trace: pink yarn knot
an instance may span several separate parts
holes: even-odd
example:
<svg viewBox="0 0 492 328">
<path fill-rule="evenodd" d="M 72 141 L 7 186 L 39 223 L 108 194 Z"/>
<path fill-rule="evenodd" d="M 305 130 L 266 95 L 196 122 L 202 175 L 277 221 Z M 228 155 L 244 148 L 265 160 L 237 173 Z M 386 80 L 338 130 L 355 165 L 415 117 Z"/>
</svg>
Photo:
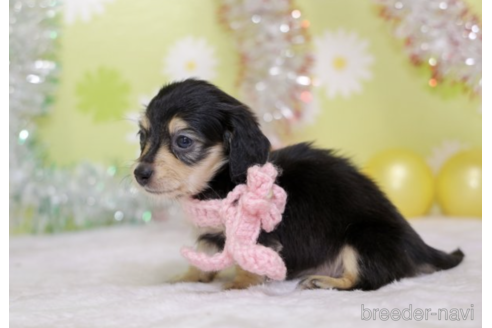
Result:
<svg viewBox="0 0 492 328">
<path fill-rule="evenodd" d="M 259 275 L 263 275 L 275 280 L 284 280 L 286 275 L 286 267 L 278 253 L 271 249 L 256 243 L 261 229 L 271 233 L 280 222 L 285 208 L 287 195 L 283 188 L 274 183 L 278 173 L 276 169 L 270 162 L 262 166 L 254 166 L 248 169 L 246 184 L 238 185 L 229 193 L 225 199 L 200 201 L 196 200 L 189 200 L 183 204 L 186 211 L 195 225 L 202 227 L 223 227 L 225 231 L 225 244 L 223 252 L 209 256 L 189 248 L 183 248 L 181 253 L 193 265 L 204 271 L 217 271 L 222 270 L 236 263 L 245 270 Z"/>
</svg>

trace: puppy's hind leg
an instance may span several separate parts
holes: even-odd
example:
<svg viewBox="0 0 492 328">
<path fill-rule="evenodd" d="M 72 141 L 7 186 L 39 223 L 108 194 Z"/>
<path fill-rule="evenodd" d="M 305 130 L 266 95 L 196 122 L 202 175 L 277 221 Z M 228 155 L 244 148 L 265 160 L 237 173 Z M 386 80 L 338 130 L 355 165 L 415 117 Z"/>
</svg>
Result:
<svg viewBox="0 0 492 328">
<path fill-rule="evenodd" d="M 329 289 L 350 290 L 356 285 L 359 276 L 358 255 L 356 251 L 351 246 L 344 246 L 341 251 L 338 259 L 341 263 L 342 269 L 342 273 L 341 277 L 333 277 L 321 275 L 310 275 L 300 281 L 298 288 L 305 289 Z"/>
</svg>

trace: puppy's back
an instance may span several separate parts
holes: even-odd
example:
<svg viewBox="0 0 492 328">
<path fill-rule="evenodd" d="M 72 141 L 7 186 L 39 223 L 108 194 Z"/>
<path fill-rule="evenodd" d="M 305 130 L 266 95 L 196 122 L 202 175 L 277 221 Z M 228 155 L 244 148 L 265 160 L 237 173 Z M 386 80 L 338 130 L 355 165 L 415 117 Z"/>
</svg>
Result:
<svg viewBox="0 0 492 328">
<path fill-rule="evenodd" d="M 330 267 L 336 260 L 343 248 L 348 245 L 356 250 L 360 269 L 360 277 L 354 289 L 373 290 L 392 281 L 425 273 L 452 268 L 461 262 L 464 254 L 459 250 L 448 254 L 428 246 L 424 242 L 374 182 L 357 170 L 348 159 L 339 156 L 333 151 L 313 148 L 310 143 L 302 143 L 271 152 L 269 160 L 279 167 L 282 172 L 277 181 L 286 191 L 288 195 L 287 205 L 282 222 L 272 236 L 263 235 L 259 237 L 269 245 L 268 239 L 277 239 L 282 245 L 282 255 L 287 265 L 289 278 L 301 277 L 307 273 L 312 274 Z"/>
</svg>

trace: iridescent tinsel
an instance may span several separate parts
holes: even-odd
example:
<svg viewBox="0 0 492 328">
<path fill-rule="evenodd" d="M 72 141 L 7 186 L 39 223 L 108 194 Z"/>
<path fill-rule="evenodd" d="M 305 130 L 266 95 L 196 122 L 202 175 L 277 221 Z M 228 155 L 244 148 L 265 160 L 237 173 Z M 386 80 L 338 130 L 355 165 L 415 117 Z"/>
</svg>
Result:
<svg viewBox="0 0 492 328">
<path fill-rule="evenodd" d="M 9 157 L 10 179 L 10 228 L 12 232 L 34 232 L 59 231 L 104 225 L 121 221 L 149 221 L 153 216 L 134 188 L 122 182 L 115 166 L 105 168 L 85 163 L 79 165 L 73 170 L 61 169 L 53 166 L 47 167 L 43 161 L 42 149 L 35 140 L 36 134 L 35 118 L 48 112 L 57 83 L 57 73 L 59 66 L 56 60 L 57 41 L 59 36 L 58 16 L 59 2 L 54 0 L 19 0 L 10 2 L 9 28 L 10 66 L 9 90 L 10 98 L 10 128 L 9 132 L 10 152 Z"/>
<path fill-rule="evenodd" d="M 460 0 L 372 0 L 381 6 L 381 13 L 382 17 L 394 23 L 396 37 L 405 40 L 405 48 L 412 62 L 417 65 L 424 64 L 429 66 L 432 71 L 432 75 L 428 82 L 431 87 L 435 87 L 439 82 L 447 80 L 451 82 L 462 82 L 476 94 L 481 94 L 482 64 L 482 34 L 480 20 L 471 11 L 464 1 Z"/>
<path fill-rule="evenodd" d="M 313 112 L 305 109 L 313 105 L 311 89 L 312 83 L 310 72 L 312 61 L 310 53 L 309 37 L 307 30 L 310 24 L 308 20 L 302 18 L 300 10 L 296 9 L 292 0 L 277 0 L 273 1 L 253 0 L 222 0 L 219 17 L 233 32 L 234 37 L 241 59 L 241 72 L 238 80 L 242 98 L 256 111 L 261 121 L 263 128 L 275 146 L 280 146 L 279 133 L 288 133 L 294 124 L 302 122 L 306 114 Z"/>
</svg>

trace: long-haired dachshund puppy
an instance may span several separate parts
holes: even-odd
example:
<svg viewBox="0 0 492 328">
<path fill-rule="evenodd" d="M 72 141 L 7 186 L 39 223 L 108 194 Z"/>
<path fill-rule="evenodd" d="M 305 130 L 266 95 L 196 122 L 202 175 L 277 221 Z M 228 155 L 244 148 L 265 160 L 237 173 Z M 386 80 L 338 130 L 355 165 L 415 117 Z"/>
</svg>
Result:
<svg viewBox="0 0 492 328">
<path fill-rule="evenodd" d="M 362 174 L 344 158 L 337 156 L 330 150 L 318 149 L 307 143 L 301 143 L 271 152 L 269 141 L 260 130 L 255 116 L 247 106 L 205 81 L 189 79 L 170 84 L 162 88 L 149 104 L 140 122 L 141 155 L 134 166 L 134 177 L 139 186 L 147 193 L 169 198 L 193 197 L 200 200 L 223 198 L 237 185 L 245 182 L 247 169 L 256 164 L 272 163 L 282 171 L 276 182 L 288 193 L 287 205 L 281 222 L 273 232 L 260 234 L 258 242 L 277 251 L 287 266 L 287 279 L 300 279 L 299 287 L 306 289 L 375 290 L 393 281 L 426 273 L 453 268 L 461 262 L 465 255 L 458 249 L 449 254 L 426 245 L 393 205 L 371 180 Z M 224 245 L 224 231 L 210 230 L 202 233 L 198 239 L 198 249 L 210 253 L 221 251 Z M 262 283 L 266 278 L 245 271 L 237 267 L 235 278 L 225 287 L 239 289 Z M 176 281 L 209 282 L 215 278 L 216 272 L 204 272 L 192 267 Z"/>
</svg>

